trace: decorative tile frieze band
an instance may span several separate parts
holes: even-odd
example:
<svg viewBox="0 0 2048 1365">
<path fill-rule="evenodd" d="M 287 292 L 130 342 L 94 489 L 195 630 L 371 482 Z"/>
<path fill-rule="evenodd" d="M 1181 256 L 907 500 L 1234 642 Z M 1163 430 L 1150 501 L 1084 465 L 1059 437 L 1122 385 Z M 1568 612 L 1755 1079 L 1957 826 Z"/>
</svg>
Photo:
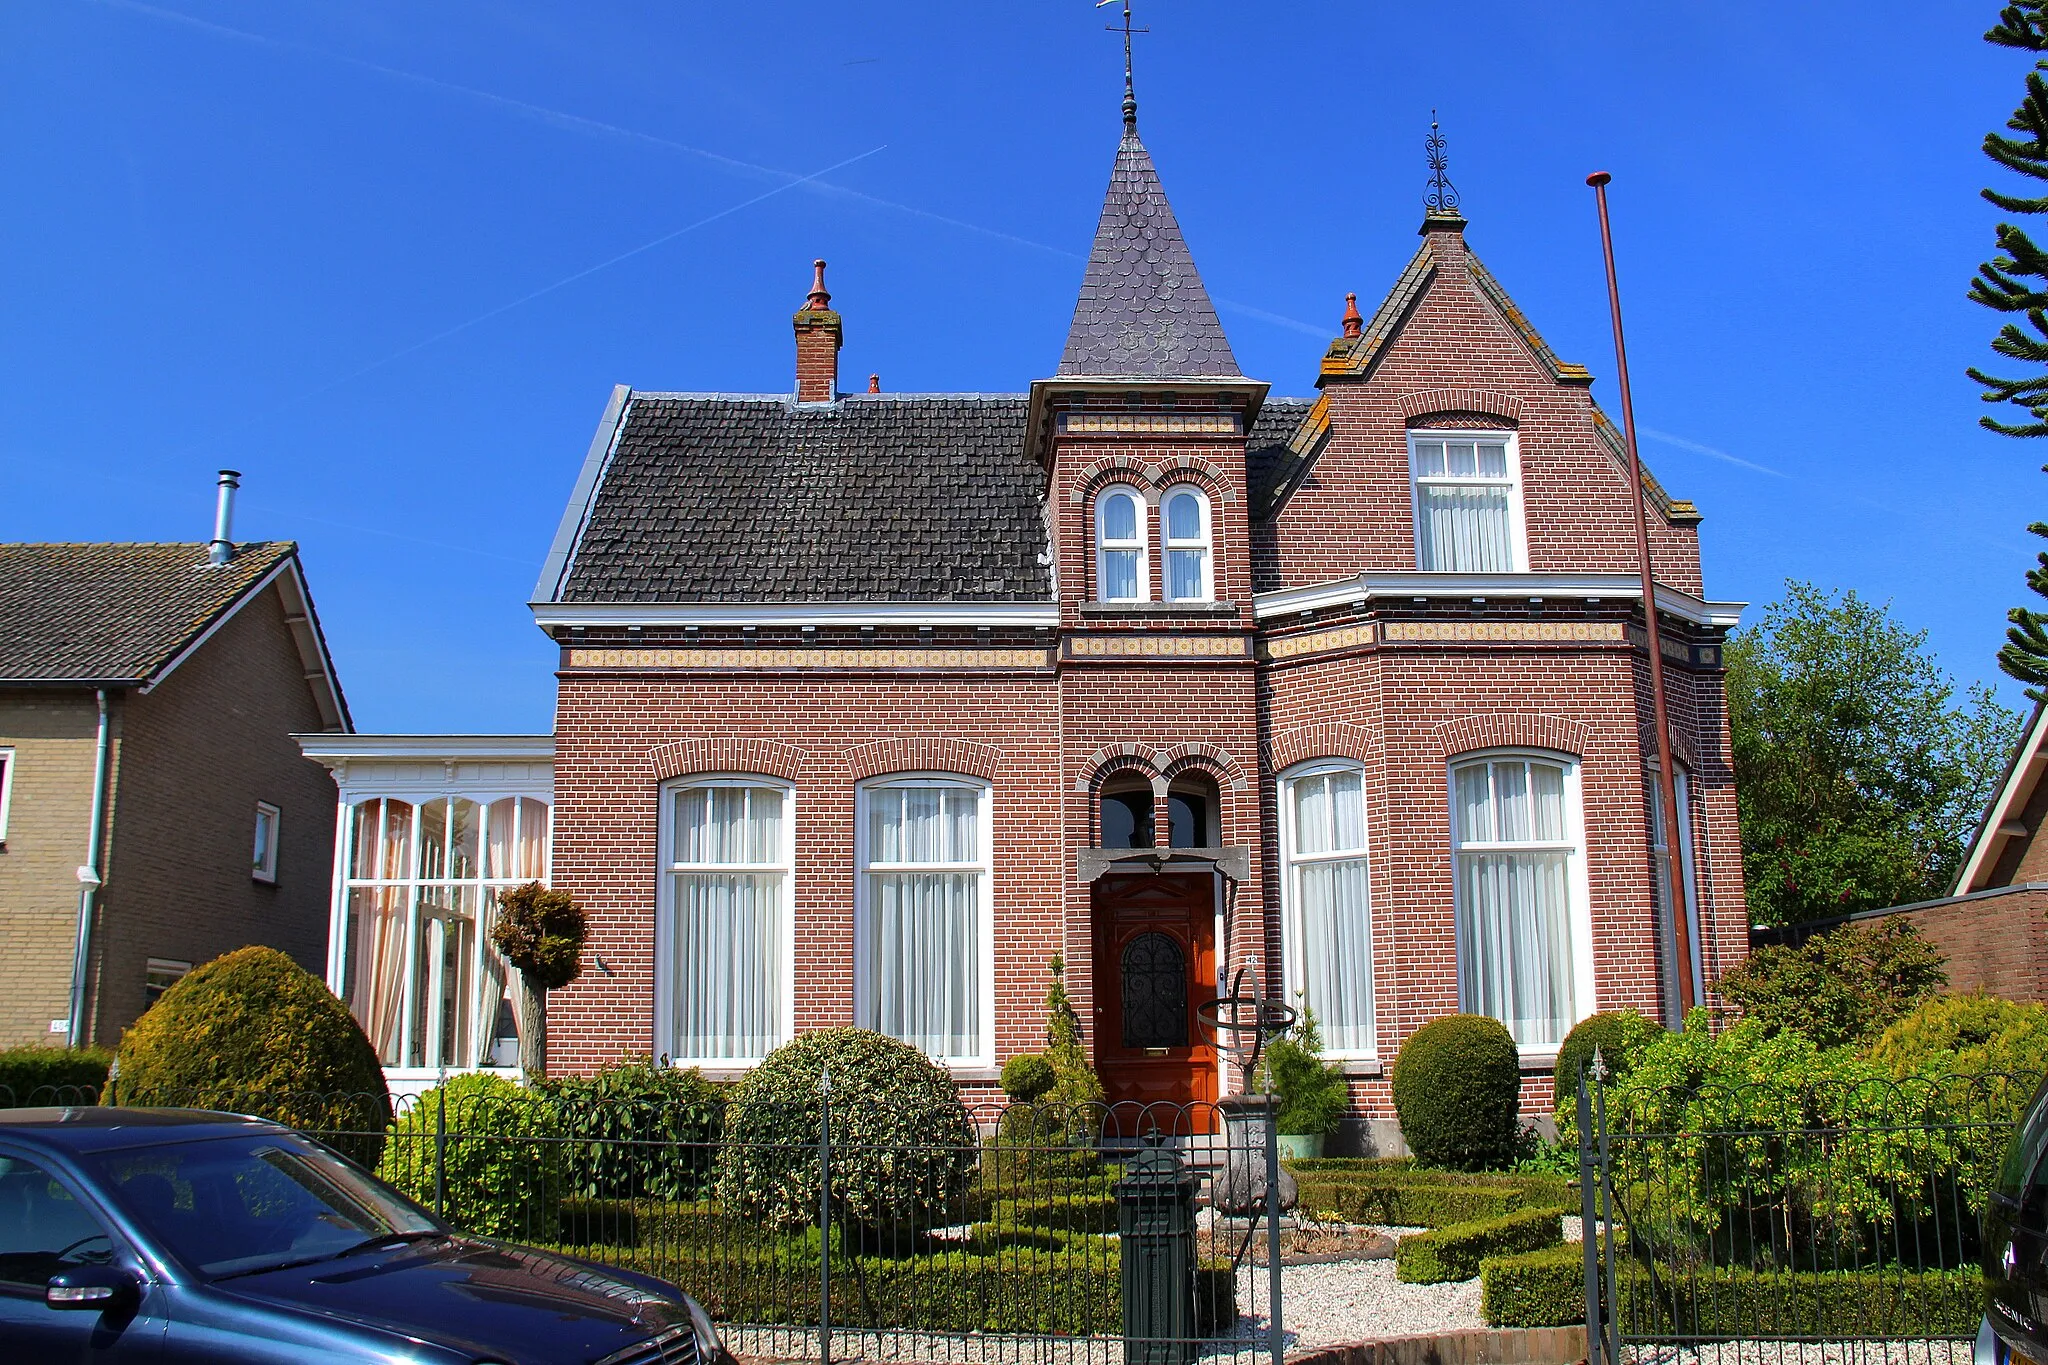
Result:
<svg viewBox="0 0 2048 1365">
<path fill-rule="evenodd" d="M 1045 649 L 827 648 L 790 648 L 572 649 L 569 653 L 569 668 L 673 669 L 858 669 L 862 668 L 945 669 L 1033 669 L 1047 667 L 1051 661 Z"/>
<path fill-rule="evenodd" d="M 1239 414 L 1228 412 L 1196 413 L 1133 413 L 1081 411 L 1061 414 L 1061 429 L 1066 433 L 1207 434 L 1237 435 L 1240 430 Z"/>
<path fill-rule="evenodd" d="M 1368 622 L 1346 627 L 1272 639 L 1267 646 L 1268 658 L 1282 660 L 1298 656 L 1372 644 L 1377 639 L 1375 624 Z"/>
<path fill-rule="evenodd" d="M 1386 637 L 1389 642 L 1410 643 L 1454 642 L 1459 643 L 1619 643 L 1625 639 L 1622 622 L 1509 622 L 1461 621 L 1457 622 L 1392 622 L 1386 624 Z"/>
<path fill-rule="evenodd" d="M 1203 636 L 1150 634 L 1142 636 L 1081 636 L 1068 639 L 1068 656 L 1088 658 L 1136 658 L 1243 657 L 1247 652 L 1244 638 L 1236 636 Z"/>
</svg>

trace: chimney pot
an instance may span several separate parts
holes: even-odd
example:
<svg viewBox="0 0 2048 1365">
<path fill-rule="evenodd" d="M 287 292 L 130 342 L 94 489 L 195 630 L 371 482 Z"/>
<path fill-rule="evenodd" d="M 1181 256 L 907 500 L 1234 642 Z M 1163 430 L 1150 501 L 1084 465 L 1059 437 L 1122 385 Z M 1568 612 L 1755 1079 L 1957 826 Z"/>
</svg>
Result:
<svg viewBox="0 0 2048 1365">
<path fill-rule="evenodd" d="M 234 496 L 238 487 L 239 471 L 223 469 L 218 472 L 216 519 L 214 535 L 209 545 L 208 557 L 209 565 L 220 566 L 230 562 L 234 554 L 234 546 L 231 537 Z"/>
<path fill-rule="evenodd" d="M 843 333 L 840 315 L 829 308 L 831 299 L 824 282 L 825 260 L 814 260 L 814 281 L 804 307 L 793 318 L 796 343 L 796 374 L 795 397 L 798 403 L 826 403 L 838 399 L 837 376 L 838 353 L 843 343 Z"/>
<path fill-rule="evenodd" d="M 1359 337 L 1362 333 L 1363 320 L 1357 306 L 1357 297 L 1354 291 L 1346 294 L 1346 305 L 1342 320 L 1342 335 L 1347 338 Z"/>
<path fill-rule="evenodd" d="M 879 394 L 881 391 L 878 373 L 870 375 L 869 379 L 868 392 L 871 394 Z"/>
</svg>

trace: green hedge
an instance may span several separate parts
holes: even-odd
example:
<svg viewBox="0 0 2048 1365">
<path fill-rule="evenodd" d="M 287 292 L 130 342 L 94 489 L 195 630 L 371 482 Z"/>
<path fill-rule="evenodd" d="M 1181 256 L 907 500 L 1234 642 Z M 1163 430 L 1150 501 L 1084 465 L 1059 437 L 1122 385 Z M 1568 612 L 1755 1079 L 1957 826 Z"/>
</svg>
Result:
<svg viewBox="0 0 2048 1365">
<path fill-rule="evenodd" d="M 573 1198 L 562 1199 L 558 1217 L 560 1242 L 573 1245 L 630 1247 L 647 1246 L 709 1246 L 730 1242 L 756 1246 L 771 1236 L 755 1222 L 726 1215 L 713 1201 L 661 1202 Z"/>
<path fill-rule="evenodd" d="M 1431 1228 L 1495 1218 L 1529 1208 L 1565 1209 L 1572 1203 L 1561 1178 L 1547 1176 L 1410 1178 L 1405 1172 L 1384 1176 L 1338 1171 L 1334 1172 L 1303 1172 L 1297 1176 L 1300 1209 L 1311 1214 L 1333 1213 L 1350 1222 Z"/>
<path fill-rule="evenodd" d="M 1397 1244 L 1395 1258 L 1397 1277 L 1403 1283 L 1438 1283 L 1469 1280 L 1480 1273 L 1482 1259 L 1490 1256 L 1533 1251 L 1559 1244 L 1562 1240 L 1559 1214 L 1553 1209 L 1529 1209 L 1495 1219 L 1451 1225 L 1433 1231 L 1402 1237 Z"/>
<path fill-rule="evenodd" d="M 833 1257 L 833 1320 L 836 1328 L 894 1328 L 919 1331 L 1099 1335 L 1121 1331 L 1120 1263 L 1112 1244 L 1098 1242 L 1084 1250 L 1047 1252 L 1018 1247 L 988 1255 L 965 1252 L 902 1259 Z M 714 1319 L 723 1323 L 804 1325 L 817 1322 L 818 1266 L 814 1252 L 809 1256 L 691 1250 L 641 1249 L 603 1258 L 606 1262 L 686 1285 Z M 1203 1265 L 1197 1272 L 1197 1327 L 1205 1337 L 1231 1331 L 1237 1316 L 1234 1278 L 1227 1262 Z"/>
<path fill-rule="evenodd" d="M 98 1048 L 71 1049 L 29 1046 L 0 1050 L 0 1107 L 25 1106 L 67 1101 L 94 1102 L 105 1083 L 113 1055 Z"/>
<path fill-rule="evenodd" d="M 1649 1276 L 1637 1265 L 1624 1266 L 1617 1278 L 1622 1320 L 1628 1333 L 1744 1338 L 1790 1336 L 1854 1339 L 1946 1337 L 1963 1341 L 1974 1335 L 1983 1311 L 1982 1274 L 1977 1269 L 1925 1272 L 1886 1270 L 1826 1273 L 1708 1269 L 1665 1281 L 1664 1293 L 1653 1293 Z M 1481 1309 L 1488 1324 L 1501 1327 L 1546 1327 L 1584 1323 L 1584 1250 L 1578 1242 L 1542 1250 L 1488 1258 L 1481 1264 Z"/>
<path fill-rule="evenodd" d="M 1047 1194 L 1034 1198 L 1003 1199 L 993 1204 L 985 1221 L 1003 1227 L 1106 1233 L 1116 1231 L 1118 1225 L 1117 1200 L 1111 1193 L 1072 1192 Z"/>
<path fill-rule="evenodd" d="M 1481 1310 L 1486 1322 L 1491 1326 L 1526 1328 L 1562 1326 L 1585 1323 L 1583 1243 L 1571 1242 L 1533 1251 L 1487 1257 L 1480 1262 Z"/>
<path fill-rule="evenodd" d="M 1383 1173 L 1418 1169 L 1412 1157 L 1318 1157 L 1288 1159 L 1283 1161 L 1283 1166 L 1292 1172 L 1322 1171 L 1364 1171 Z"/>
</svg>

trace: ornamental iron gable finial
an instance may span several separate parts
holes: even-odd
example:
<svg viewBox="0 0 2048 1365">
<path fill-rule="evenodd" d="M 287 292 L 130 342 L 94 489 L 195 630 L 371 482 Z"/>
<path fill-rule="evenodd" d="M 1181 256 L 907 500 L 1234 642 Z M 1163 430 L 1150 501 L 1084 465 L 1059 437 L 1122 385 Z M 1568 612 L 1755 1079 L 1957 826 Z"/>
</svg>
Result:
<svg viewBox="0 0 2048 1365">
<path fill-rule="evenodd" d="M 1459 212 L 1459 197 L 1447 175 L 1446 143 L 1441 134 L 1435 111 L 1433 108 L 1431 131 L 1425 142 L 1426 155 L 1431 172 L 1430 188 L 1425 197 L 1425 211 L 1430 216 L 1456 217 Z"/>
<path fill-rule="evenodd" d="M 1125 88 L 1121 108 L 1126 136 L 1135 136 L 1137 127 L 1137 107 L 1134 93 L 1132 51 L 1132 38 L 1134 34 L 1149 33 L 1149 28 L 1133 27 L 1130 0 L 1122 0 L 1123 21 L 1121 25 L 1106 25 L 1106 31 L 1122 34 L 1125 60 Z M 1095 8 L 1102 8 L 1117 2 L 1117 0 L 1097 0 Z"/>
</svg>

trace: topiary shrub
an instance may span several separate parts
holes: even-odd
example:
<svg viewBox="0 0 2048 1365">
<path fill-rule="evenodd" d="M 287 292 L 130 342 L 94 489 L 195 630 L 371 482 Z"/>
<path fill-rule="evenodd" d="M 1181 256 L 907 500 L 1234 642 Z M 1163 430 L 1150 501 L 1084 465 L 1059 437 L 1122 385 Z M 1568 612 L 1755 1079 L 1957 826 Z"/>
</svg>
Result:
<svg viewBox="0 0 2048 1365">
<path fill-rule="evenodd" d="M 1422 1164 L 1457 1170 L 1502 1169 L 1514 1163 L 1520 1143 L 1518 1108 L 1520 1078 L 1518 1050 L 1502 1023 L 1487 1016 L 1459 1014 L 1435 1020 L 1415 1032 L 1401 1047 L 1393 1071 L 1392 1092 L 1402 1132 L 1411 1151 Z"/>
<path fill-rule="evenodd" d="M 564 1167 L 562 1135 L 553 1105 L 540 1093 L 494 1075 L 475 1073 L 452 1077 L 441 1086 L 421 1094 L 393 1123 L 378 1174 L 430 1209 L 466 1233 L 531 1241 L 553 1241 L 557 1234 Z"/>
<path fill-rule="evenodd" d="M 0 1049 L 0 1107 L 97 1103 L 105 1084 L 113 1054 L 98 1048 L 69 1049 L 41 1046 Z"/>
<path fill-rule="evenodd" d="M 1040 1100 L 1053 1089 L 1057 1082 L 1057 1077 L 1050 1062 L 1042 1054 L 1024 1053 L 1012 1057 L 1001 1070 L 1000 1084 L 1007 1098 L 1014 1102 L 1030 1104 Z"/>
<path fill-rule="evenodd" d="M 499 892 L 490 934 L 493 946 L 519 974 L 523 998 L 521 1041 L 521 1068 L 529 1074 L 543 1073 L 546 1059 L 546 994 L 570 984 L 580 973 L 580 954 L 587 931 L 587 916 L 567 891 L 550 889 L 537 880 Z"/>
<path fill-rule="evenodd" d="M 1560 1045 L 1554 1072 L 1554 1105 L 1558 1112 L 1574 1111 L 1582 1077 L 1598 1049 L 1608 1073 L 1608 1084 L 1618 1082 L 1632 1067 L 1637 1057 L 1655 1034 L 1663 1031 L 1660 1025 L 1631 1009 L 1598 1012 L 1577 1023 Z"/>
<path fill-rule="evenodd" d="M 728 1212 L 787 1231 L 817 1223 L 819 1206 L 820 1080 L 830 1068 L 833 1189 L 837 1216 L 870 1242 L 907 1246 L 923 1228 L 944 1224 L 967 1187 L 976 1163 L 975 1134 L 951 1078 L 914 1047 L 876 1032 L 834 1027 L 801 1035 L 770 1053 L 734 1090 L 730 1098 L 716 1189 Z"/>
<path fill-rule="evenodd" d="M 1275 1130 L 1282 1134 L 1326 1135 L 1337 1130 L 1349 1105 L 1349 1087 L 1341 1069 L 1321 1060 L 1322 1040 L 1313 1011 L 1305 1006 L 1295 1027 L 1263 1049 L 1262 1081 L 1280 1101 Z"/>
<path fill-rule="evenodd" d="M 567 1143 L 565 1177 L 569 1191 L 588 1198 L 693 1201 L 707 1194 L 715 1171 L 715 1147 L 723 1127 L 726 1089 L 706 1080 L 698 1070 L 656 1065 L 651 1057 L 638 1055 L 588 1077 L 546 1080 L 538 1087 L 554 1106 L 557 1122 Z"/>
<path fill-rule="evenodd" d="M 1867 1058 L 1898 1080 L 1911 1076 L 2010 1076 L 2026 1088 L 2048 1070 L 2048 1009 L 2037 1003 L 2018 1003 L 1976 992 L 1927 999 L 1888 1027 L 1869 1049 Z"/>
<path fill-rule="evenodd" d="M 376 1166 L 391 1113 L 390 1097 L 376 1053 L 351 1013 L 320 981 L 276 949 L 251 946 L 203 964 L 174 984 L 123 1036 L 118 1053 L 118 1100 L 122 1105 L 187 1107 L 252 1113 L 307 1131 L 366 1166 Z"/>
</svg>

